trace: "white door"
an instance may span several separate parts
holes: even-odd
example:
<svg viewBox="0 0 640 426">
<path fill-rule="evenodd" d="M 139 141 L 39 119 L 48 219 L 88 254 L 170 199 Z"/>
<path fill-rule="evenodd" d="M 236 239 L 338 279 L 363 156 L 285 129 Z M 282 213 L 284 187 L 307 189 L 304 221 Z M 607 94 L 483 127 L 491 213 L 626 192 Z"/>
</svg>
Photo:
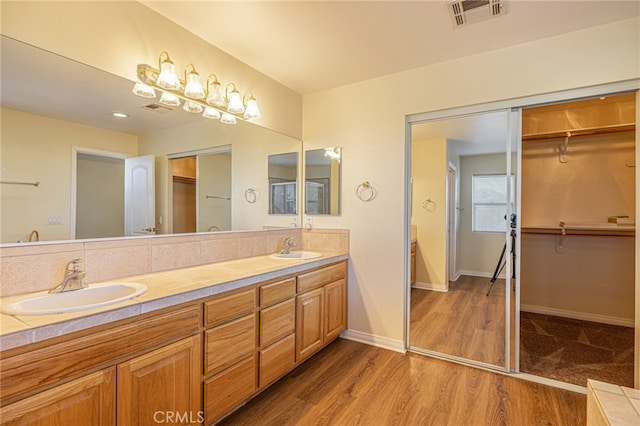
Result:
<svg viewBox="0 0 640 426">
<path fill-rule="evenodd" d="M 129 158 L 125 159 L 125 236 L 155 234 L 155 188 L 154 155 Z"/>
<path fill-rule="evenodd" d="M 448 253 L 448 274 L 447 287 L 450 281 L 456 281 L 457 277 L 457 250 L 456 246 L 457 238 L 457 211 L 458 200 L 456 183 L 457 179 L 457 170 L 453 164 L 449 163 L 447 179 L 447 223 L 448 227 L 447 231 Z"/>
</svg>

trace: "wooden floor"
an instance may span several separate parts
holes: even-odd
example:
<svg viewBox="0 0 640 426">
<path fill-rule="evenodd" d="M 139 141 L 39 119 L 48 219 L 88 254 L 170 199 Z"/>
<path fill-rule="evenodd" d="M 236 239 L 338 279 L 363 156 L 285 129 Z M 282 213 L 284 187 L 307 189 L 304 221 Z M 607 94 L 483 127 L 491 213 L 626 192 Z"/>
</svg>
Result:
<svg viewBox="0 0 640 426">
<path fill-rule="evenodd" d="M 492 425 L 584 425 L 586 421 L 586 396 L 511 377 L 416 354 L 402 354 L 351 341 L 338 339 L 222 422 L 225 425 L 368 425 L 374 426 L 401 425 L 471 425 L 475 426 Z"/>
<path fill-rule="evenodd" d="M 490 278 L 462 276 L 456 281 L 450 283 L 448 292 L 441 292 L 411 288 L 411 299 L 410 345 L 416 347 L 503 367 L 505 363 L 505 280 L 499 278 L 493 286 L 489 295 L 486 295 L 490 284 Z"/>
</svg>

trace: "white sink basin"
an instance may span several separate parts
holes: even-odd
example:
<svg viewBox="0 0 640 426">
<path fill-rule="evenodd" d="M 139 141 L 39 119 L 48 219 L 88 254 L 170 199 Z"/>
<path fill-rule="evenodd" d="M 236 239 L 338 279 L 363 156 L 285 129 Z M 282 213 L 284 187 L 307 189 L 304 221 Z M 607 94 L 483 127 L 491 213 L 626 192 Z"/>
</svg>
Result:
<svg viewBox="0 0 640 426">
<path fill-rule="evenodd" d="M 135 283 L 126 282 L 97 285 L 92 285 L 86 288 L 54 294 L 50 294 L 46 291 L 32 294 L 0 307 L 3 313 L 18 315 L 39 315 L 65 313 L 91 309 L 121 302 L 143 294 L 147 289 L 146 285 Z"/>
<path fill-rule="evenodd" d="M 322 255 L 321 253 L 309 251 L 292 251 L 286 254 L 275 253 L 271 255 L 272 258 L 281 259 L 290 259 L 297 260 L 312 259 L 321 257 Z"/>
</svg>

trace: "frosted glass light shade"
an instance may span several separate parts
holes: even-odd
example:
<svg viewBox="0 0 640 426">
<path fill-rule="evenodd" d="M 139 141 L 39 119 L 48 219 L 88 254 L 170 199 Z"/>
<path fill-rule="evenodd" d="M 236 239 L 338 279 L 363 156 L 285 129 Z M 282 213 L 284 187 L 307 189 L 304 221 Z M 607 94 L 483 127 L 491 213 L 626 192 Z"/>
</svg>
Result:
<svg viewBox="0 0 640 426">
<path fill-rule="evenodd" d="M 219 120 L 223 123 L 228 124 L 236 124 L 236 117 L 232 115 L 227 113 L 223 113 L 221 119 Z"/>
<path fill-rule="evenodd" d="M 200 77 L 198 73 L 194 71 L 186 75 L 187 80 L 186 85 L 184 91 L 184 95 L 190 98 L 197 99 L 204 99 L 205 95 L 204 89 L 200 81 Z"/>
<path fill-rule="evenodd" d="M 180 88 L 180 81 L 177 75 L 175 69 L 175 65 L 168 58 L 161 62 L 161 68 L 160 73 L 156 81 L 156 83 L 159 87 L 171 90 L 176 90 Z"/>
<path fill-rule="evenodd" d="M 183 104 L 183 109 L 188 112 L 195 113 L 202 113 L 204 109 L 205 108 L 201 105 L 195 102 L 190 101 L 186 101 L 184 105 Z"/>
<path fill-rule="evenodd" d="M 252 97 L 247 101 L 246 110 L 245 108 L 244 118 L 247 120 L 254 119 L 258 119 L 262 116 L 261 115 L 256 99 Z"/>
<path fill-rule="evenodd" d="M 222 107 L 226 104 L 224 97 L 222 85 L 216 81 L 209 84 L 208 90 L 208 94 L 206 100 L 207 103 L 214 106 Z"/>
<path fill-rule="evenodd" d="M 229 102 L 227 108 L 228 111 L 232 113 L 244 113 L 244 106 L 240 94 L 237 90 L 233 90 L 229 95 Z"/>
<path fill-rule="evenodd" d="M 220 119 L 221 115 L 219 111 L 215 109 L 210 107 L 206 107 L 204 111 L 203 116 L 204 118 L 215 119 Z"/>
<path fill-rule="evenodd" d="M 159 100 L 159 102 L 169 106 L 179 106 L 180 104 L 180 100 L 177 96 L 167 92 L 164 92 Z"/>
<path fill-rule="evenodd" d="M 151 87 L 139 82 L 137 82 L 134 86 L 132 92 L 138 96 L 146 98 L 155 98 L 156 96 L 155 90 Z"/>
</svg>

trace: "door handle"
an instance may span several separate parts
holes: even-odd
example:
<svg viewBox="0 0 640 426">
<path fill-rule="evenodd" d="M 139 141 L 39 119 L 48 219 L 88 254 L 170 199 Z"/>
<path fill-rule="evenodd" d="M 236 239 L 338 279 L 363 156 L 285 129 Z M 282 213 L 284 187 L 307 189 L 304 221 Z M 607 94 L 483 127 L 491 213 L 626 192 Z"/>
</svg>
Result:
<svg viewBox="0 0 640 426">
<path fill-rule="evenodd" d="M 156 232 L 156 228 L 154 227 L 150 227 L 142 229 L 142 231 L 148 232 L 152 232 L 154 233 Z"/>
</svg>

